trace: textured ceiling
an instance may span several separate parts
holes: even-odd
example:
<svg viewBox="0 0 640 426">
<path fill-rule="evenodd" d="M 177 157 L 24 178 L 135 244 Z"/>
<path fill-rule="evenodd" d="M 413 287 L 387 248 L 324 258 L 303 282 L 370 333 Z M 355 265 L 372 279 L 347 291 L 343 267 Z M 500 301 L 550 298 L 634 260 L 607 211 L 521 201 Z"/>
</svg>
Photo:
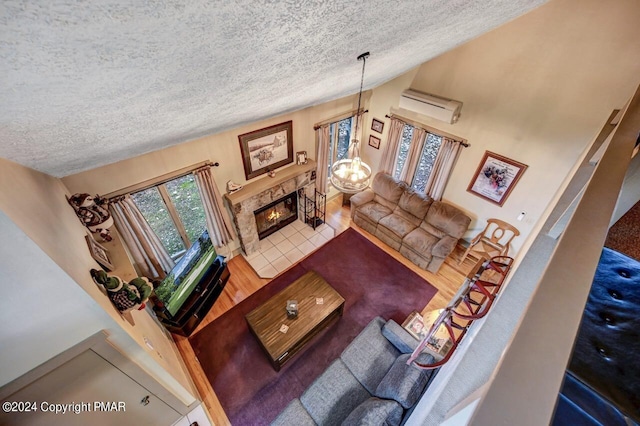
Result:
<svg viewBox="0 0 640 426">
<path fill-rule="evenodd" d="M 359 87 L 362 63 L 355 59 L 361 52 L 370 51 L 365 74 L 365 89 L 377 86 L 442 53 L 540 5 L 546 0 L 453 0 L 285 1 L 201 0 L 183 1 L 89 0 L 81 2 L 68 0 L 1 0 L 0 13 L 0 156 L 46 173 L 60 177 L 298 109 L 355 93 Z"/>
</svg>

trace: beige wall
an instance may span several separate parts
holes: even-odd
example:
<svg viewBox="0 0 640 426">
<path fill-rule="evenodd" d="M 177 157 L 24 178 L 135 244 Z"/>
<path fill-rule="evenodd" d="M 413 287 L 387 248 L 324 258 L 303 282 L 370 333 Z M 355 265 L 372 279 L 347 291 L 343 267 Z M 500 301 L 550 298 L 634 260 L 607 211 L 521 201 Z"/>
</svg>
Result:
<svg viewBox="0 0 640 426">
<path fill-rule="evenodd" d="M 390 124 L 385 114 L 396 112 L 434 128 L 467 139 L 472 146 L 463 150 L 455 167 L 443 199 L 465 210 L 474 219 L 465 237 L 469 239 L 484 227 L 487 218 L 499 218 L 517 226 L 523 234 L 514 241 L 514 254 L 526 245 L 528 239 L 548 213 L 548 207 L 567 181 L 570 174 L 612 110 L 623 106 L 630 96 L 640 75 L 639 35 L 632 11 L 638 7 L 634 0 L 620 0 L 615 8 L 594 0 L 576 6 L 576 0 L 555 0 L 518 19 L 436 58 L 372 90 L 366 104 L 369 111 L 364 120 L 362 144 L 362 157 L 376 173 Z M 107 193 L 207 159 L 221 162 L 213 174 L 222 192 L 227 180 L 245 183 L 237 135 L 288 120 L 294 120 L 294 151 L 306 149 L 312 159 L 316 157 L 313 124 L 355 107 L 358 97 L 352 96 L 172 147 L 64 178 L 63 182 L 71 192 Z M 486 149 L 530 166 L 502 208 L 465 191 Z M 463 101 L 464 105 L 459 122 L 452 125 L 398 109 L 399 94 L 408 87 Z M 385 126 L 382 136 L 370 130 L 372 118 L 383 119 Z M 382 138 L 379 151 L 367 145 L 370 133 Z M 521 212 L 527 212 L 524 221 L 515 220 Z"/>
<path fill-rule="evenodd" d="M 202 138 L 94 169 L 62 178 L 63 182 L 71 193 L 84 192 L 106 194 L 137 183 L 207 160 L 220 163 L 220 167 L 213 169 L 214 177 L 220 189 L 224 192 L 226 182 L 230 180 L 242 184 L 246 183 L 238 137 L 239 135 L 290 120 L 293 120 L 293 130 L 294 152 L 306 150 L 310 158 L 316 159 L 314 124 L 325 119 L 357 107 L 357 96 L 350 96 L 341 99 L 258 122 L 245 125 L 232 130 Z M 251 180 L 269 179 L 265 174 Z"/>
<path fill-rule="evenodd" d="M 16 282 L 16 277 L 6 284 L 10 299 L 3 298 L 3 304 L 10 304 L 0 311 L 4 323 L 19 321 L 28 324 L 29 334 L 14 333 L 19 329 L 4 327 L 3 345 L 12 346 L 15 352 L 8 354 L 4 350 L 2 383 L 12 380 L 59 352 L 58 334 L 65 333 L 64 344 L 69 347 L 101 329 L 107 329 L 112 336 L 110 340 L 155 378 L 164 384 L 188 405 L 195 400 L 189 393 L 190 383 L 183 371 L 178 357 L 166 335 L 145 310 L 132 312 L 134 327 L 120 315 L 90 277 L 89 269 L 99 267 L 90 254 L 84 238 L 86 231 L 65 199 L 68 193 L 61 180 L 0 158 L 0 208 L 8 220 L 2 222 L 7 231 L 16 232 L 15 226 L 25 234 L 24 241 L 3 240 L 3 250 L 18 252 L 33 242 L 37 248 L 34 268 L 41 268 L 47 257 L 58 279 L 44 275 L 39 279 L 34 279 L 29 270 L 13 269 L 17 277 L 24 273 L 25 282 Z M 145 336 L 154 346 L 154 350 L 149 349 L 144 341 Z M 58 314 L 64 314 L 64 322 L 57 322 Z M 27 339 L 31 343 L 22 347 L 22 339 Z M 36 312 L 30 312 L 30 306 L 37 308 Z M 65 294 L 62 302 L 60 294 Z"/>
<path fill-rule="evenodd" d="M 103 195 L 162 175 L 207 160 L 220 163 L 219 167 L 213 169 L 213 175 L 221 192 L 225 193 L 227 180 L 231 180 L 242 185 L 246 183 L 238 136 L 242 134 L 290 120 L 293 121 L 293 152 L 306 150 L 309 158 L 316 159 L 316 153 L 314 124 L 351 110 L 357 109 L 357 95 L 343 98 L 305 109 L 258 122 L 242 126 L 232 130 L 202 138 L 84 172 L 64 177 L 62 181 L 71 193 L 84 192 Z M 233 250 L 239 247 L 238 241 L 233 241 L 229 248 Z M 250 180 L 269 179 L 266 174 Z M 336 195 L 332 192 L 329 197 Z"/>
<path fill-rule="evenodd" d="M 469 140 L 471 147 L 463 150 L 443 198 L 466 209 L 474 218 L 467 237 L 479 231 L 490 217 L 500 218 L 517 226 L 525 235 L 513 241 L 516 248 L 521 247 L 537 222 L 544 217 L 544 213 L 577 161 L 593 140 L 613 109 L 622 108 L 632 95 L 640 78 L 640 3 L 634 0 L 622 0 L 613 2 L 564 0 L 554 0 L 509 23 L 422 65 L 409 86 L 414 89 L 455 99 L 464 102 L 461 119 L 452 125 L 425 118 L 425 123 Z M 527 164 L 529 167 L 502 208 L 465 191 L 468 185 L 486 149 Z M 523 210 L 527 213 L 522 223 L 515 220 Z M 388 104 L 397 106 L 397 99 L 390 98 Z"/>
</svg>

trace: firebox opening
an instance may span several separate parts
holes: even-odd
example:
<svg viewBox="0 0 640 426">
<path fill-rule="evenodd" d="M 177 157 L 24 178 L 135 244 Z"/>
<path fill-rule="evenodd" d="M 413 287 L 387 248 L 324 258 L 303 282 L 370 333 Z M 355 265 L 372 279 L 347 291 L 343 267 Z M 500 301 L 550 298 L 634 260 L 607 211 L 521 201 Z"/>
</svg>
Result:
<svg viewBox="0 0 640 426">
<path fill-rule="evenodd" d="M 255 211 L 254 214 L 256 222 L 259 239 L 263 239 L 287 225 L 293 222 L 298 218 L 297 197 L 296 191 Z"/>
</svg>

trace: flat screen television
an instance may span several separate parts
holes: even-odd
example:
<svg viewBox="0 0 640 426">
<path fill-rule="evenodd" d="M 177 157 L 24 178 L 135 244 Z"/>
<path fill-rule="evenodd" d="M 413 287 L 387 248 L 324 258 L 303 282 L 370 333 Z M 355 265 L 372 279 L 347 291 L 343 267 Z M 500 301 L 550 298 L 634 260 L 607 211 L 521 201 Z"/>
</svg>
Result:
<svg viewBox="0 0 640 426">
<path fill-rule="evenodd" d="M 188 335 L 206 314 L 222 291 L 229 277 L 229 273 L 223 256 L 218 256 L 208 234 L 205 230 L 202 235 L 191 246 L 162 281 L 155 287 L 154 310 L 160 321 L 172 331 Z"/>
</svg>

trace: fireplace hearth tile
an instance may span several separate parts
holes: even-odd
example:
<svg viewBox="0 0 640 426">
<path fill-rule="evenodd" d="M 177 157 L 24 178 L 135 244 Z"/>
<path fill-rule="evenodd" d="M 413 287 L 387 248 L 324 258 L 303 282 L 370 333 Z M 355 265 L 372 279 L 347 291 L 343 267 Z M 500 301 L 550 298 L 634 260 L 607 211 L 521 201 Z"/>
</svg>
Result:
<svg viewBox="0 0 640 426">
<path fill-rule="evenodd" d="M 327 226 L 326 228 L 321 230 L 320 233 L 320 234 L 328 240 L 332 239 L 335 235 L 335 231 L 331 227 Z"/>
<path fill-rule="evenodd" d="M 299 231 L 308 227 L 307 226 L 304 222 L 300 221 L 302 220 L 298 220 L 294 222 L 290 225 L 298 231 Z"/>
<path fill-rule="evenodd" d="M 314 246 L 319 247 L 328 242 L 328 239 L 318 233 L 310 238 L 309 237 L 309 242 L 311 242 Z"/>
<path fill-rule="evenodd" d="M 271 263 L 271 264 L 278 272 L 282 272 L 288 268 L 294 263 L 288 259 L 284 256 L 282 256 Z"/>
<path fill-rule="evenodd" d="M 257 243 L 257 251 L 251 255 L 242 254 L 260 278 L 270 279 L 287 269 L 328 241 L 334 236 L 336 230 L 325 224 L 321 225 L 315 231 L 309 226 L 300 221 L 296 221 Z M 272 237 L 279 241 L 274 245 Z M 283 235 L 289 235 L 288 239 Z"/>
<path fill-rule="evenodd" d="M 284 240 L 277 244 L 277 246 L 276 246 L 281 252 L 286 254 L 287 252 L 291 250 L 295 247 L 294 244 L 287 239 L 284 239 Z"/>
<path fill-rule="evenodd" d="M 257 271 L 257 274 L 262 278 L 271 278 L 275 277 L 278 273 L 278 271 L 270 264 L 267 265 L 267 266 Z"/>
<path fill-rule="evenodd" d="M 296 232 L 294 234 L 286 238 L 294 245 L 296 247 L 308 240 L 301 234 L 302 233 Z"/>
<path fill-rule="evenodd" d="M 265 258 L 271 263 L 272 263 L 277 259 L 283 256 L 283 253 L 275 246 L 271 248 L 262 253 Z"/>
<path fill-rule="evenodd" d="M 297 248 L 294 248 L 288 252 L 285 253 L 285 257 L 293 263 L 295 263 L 302 259 L 305 256 L 304 253 Z"/>
<path fill-rule="evenodd" d="M 278 232 L 280 232 L 287 238 L 296 233 L 297 231 L 294 227 L 290 226 L 288 226 L 283 228 Z"/>
<path fill-rule="evenodd" d="M 276 245 L 285 239 L 285 237 L 281 232 L 281 230 L 279 230 L 270 235 L 265 239 L 268 239 L 274 245 Z"/>
<path fill-rule="evenodd" d="M 274 246 L 274 245 L 271 241 L 267 239 L 262 239 L 264 240 L 260 240 L 259 246 L 259 250 L 261 251 L 265 251 Z"/>
<path fill-rule="evenodd" d="M 316 249 L 316 248 L 317 247 L 307 240 L 305 242 L 301 243 L 298 247 L 298 248 L 304 255 L 308 255 L 309 254 Z"/>
<path fill-rule="evenodd" d="M 258 251 L 256 255 L 251 258 L 246 258 L 249 263 L 254 269 L 255 270 L 259 270 L 270 264 L 270 261 L 263 255 L 259 252 Z"/>
<path fill-rule="evenodd" d="M 316 235 L 316 231 L 315 231 L 310 227 L 308 226 L 303 229 L 299 231 L 306 239 L 309 239 Z"/>
</svg>

